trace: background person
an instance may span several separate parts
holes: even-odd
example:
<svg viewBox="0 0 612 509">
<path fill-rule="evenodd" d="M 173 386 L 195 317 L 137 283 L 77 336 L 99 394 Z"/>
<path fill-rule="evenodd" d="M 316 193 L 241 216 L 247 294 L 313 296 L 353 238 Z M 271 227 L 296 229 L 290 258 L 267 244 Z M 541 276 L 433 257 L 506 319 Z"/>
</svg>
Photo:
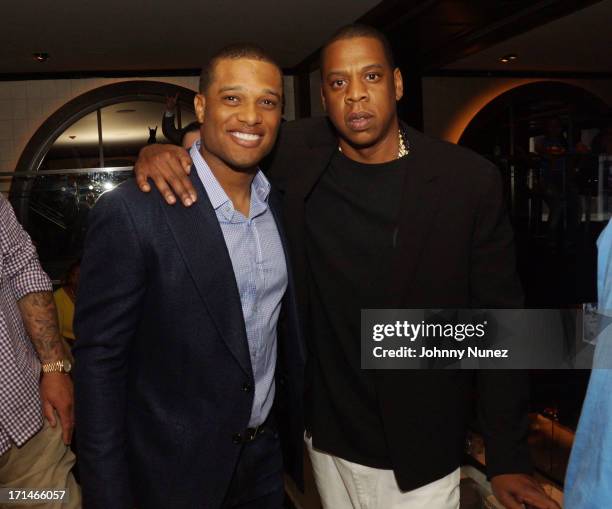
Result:
<svg viewBox="0 0 612 509">
<path fill-rule="evenodd" d="M 194 121 L 181 130 L 181 140 L 180 144 L 184 149 L 189 150 L 195 142 L 200 139 L 200 125 L 198 121 Z"/>
<path fill-rule="evenodd" d="M 554 117 L 547 120 L 545 126 L 545 133 L 536 143 L 535 151 L 542 156 L 541 165 L 541 179 L 540 184 L 544 200 L 549 210 L 547 240 L 549 247 L 556 249 L 559 231 L 565 207 L 567 227 L 565 233 L 565 247 L 573 247 L 576 241 L 582 213 L 581 200 L 576 182 L 576 178 L 572 161 L 568 158 L 569 152 L 568 142 L 563 134 L 563 125 L 560 118 Z"/>
<path fill-rule="evenodd" d="M 166 107 L 162 119 L 162 131 L 165 137 L 172 143 L 176 145 L 181 146 L 187 150 L 189 150 L 195 141 L 200 138 L 200 126 L 199 122 L 195 121 L 180 129 L 175 126 L 176 108 L 179 94 L 178 93 L 173 96 L 166 96 Z"/>
<path fill-rule="evenodd" d="M 30 504 L 26 507 L 42 509 L 77 509 L 81 507 L 80 491 L 71 471 L 76 459 L 69 447 L 74 423 L 72 382 L 68 373 L 71 369 L 66 348 L 58 330 L 57 313 L 53 300 L 51 281 L 41 268 L 31 239 L 18 222 L 8 201 L 0 194 L 0 484 L 1 488 L 51 490 L 68 490 L 66 502 Z M 12 504 L 5 507 L 16 507 Z"/>
<path fill-rule="evenodd" d="M 599 509 L 608 506 L 612 498 L 612 402 L 610 395 L 612 388 L 612 325 L 608 324 L 599 334 L 594 357 L 594 364 L 570 456 L 566 476 L 564 496 L 564 505 L 569 509 Z M 604 320 L 611 321 L 612 314 L 612 224 L 608 223 L 597 241 L 598 253 L 597 285 L 598 289 L 598 311 Z"/>
<path fill-rule="evenodd" d="M 55 291 L 53 296 L 58 313 L 58 320 L 60 332 L 63 337 L 71 347 L 75 339 L 73 328 L 75 305 L 80 275 L 80 259 L 71 264 L 66 273 L 65 283 L 62 287 Z"/>
<path fill-rule="evenodd" d="M 180 129 L 175 126 L 176 110 L 179 95 L 178 92 L 172 96 L 166 96 L 166 106 L 162 118 L 162 132 L 167 139 L 173 144 L 181 146 L 181 142 L 182 134 Z"/>
</svg>

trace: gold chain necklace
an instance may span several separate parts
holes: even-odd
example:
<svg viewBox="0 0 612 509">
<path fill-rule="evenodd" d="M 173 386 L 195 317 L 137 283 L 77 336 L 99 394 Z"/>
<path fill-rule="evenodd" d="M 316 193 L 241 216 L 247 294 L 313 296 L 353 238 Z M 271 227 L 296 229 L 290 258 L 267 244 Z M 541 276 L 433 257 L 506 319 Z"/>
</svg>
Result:
<svg viewBox="0 0 612 509">
<path fill-rule="evenodd" d="M 401 129 L 398 129 L 399 143 L 398 155 L 397 157 L 398 159 L 408 155 L 409 151 L 405 143 L 404 137 L 402 133 Z"/>
<path fill-rule="evenodd" d="M 404 137 L 401 130 L 402 129 L 398 129 L 398 150 L 397 159 L 401 158 L 409 154 L 410 150 L 407 147 L 405 143 Z M 342 148 L 339 144 L 338 147 L 339 152 L 342 152 Z"/>
</svg>

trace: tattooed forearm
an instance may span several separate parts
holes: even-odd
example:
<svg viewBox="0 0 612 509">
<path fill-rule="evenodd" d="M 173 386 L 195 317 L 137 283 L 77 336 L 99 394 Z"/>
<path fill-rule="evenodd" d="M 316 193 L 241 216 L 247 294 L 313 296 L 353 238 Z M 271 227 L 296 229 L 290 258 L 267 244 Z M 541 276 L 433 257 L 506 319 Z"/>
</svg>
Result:
<svg viewBox="0 0 612 509">
<path fill-rule="evenodd" d="M 51 292 L 35 292 L 27 295 L 18 301 L 18 304 L 24 324 L 42 363 L 51 362 L 64 359 L 66 355 L 59 331 L 56 307 Z"/>
</svg>

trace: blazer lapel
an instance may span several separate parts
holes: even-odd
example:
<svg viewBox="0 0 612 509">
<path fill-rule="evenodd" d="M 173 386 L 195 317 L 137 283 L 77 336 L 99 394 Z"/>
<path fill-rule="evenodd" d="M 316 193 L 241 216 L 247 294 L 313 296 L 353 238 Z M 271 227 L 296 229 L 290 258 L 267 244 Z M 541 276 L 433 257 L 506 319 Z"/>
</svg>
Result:
<svg viewBox="0 0 612 509">
<path fill-rule="evenodd" d="M 297 342 L 298 352 L 303 363 L 306 357 L 305 347 L 301 333 L 300 318 L 300 313 L 298 312 L 296 298 L 296 281 L 291 260 L 288 245 L 288 241 L 282 218 L 282 205 L 278 193 L 273 188 L 269 196 L 268 204 L 275 220 L 283 248 L 286 262 L 288 277 L 287 297 L 286 301 L 291 308 L 292 313 L 295 318 L 297 325 L 295 332 L 297 336 Z"/>
<path fill-rule="evenodd" d="M 219 332 L 237 361 L 248 376 L 253 378 L 250 356 L 240 298 L 230 257 L 217 217 L 202 183 L 199 178 L 196 169 L 192 167 L 191 178 L 199 198 L 189 209 L 179 205 L 171 206 L 161 205 L 165 213 L 181 254 L 202 299 Z"/>
<path fill-rule="evenodd" d="M 306 252 L 305 237 L 306 233 L 305 218 L 305 201 L 315 185 L 327 168 L 337 146 L 332 135 L 331 141 L 328 136 L 320 137 L 313 139 L 308 139 L 308 153 L 296 157 L 294 172 L 295 177 L 288 181 L 283 194 L 283 212 L 285 224 L 289 226 L 287 230 L 287 237 L 292 255 L 293 266 L 296 276 L 295 290 L 298 307 L 301 311 L 301 316 L 307 316 L 308 304 L 308 278 L 309 270 Z"/>
<path fill-rule="evenodd" d="M 397 296 L 397 307 L 403 307 L 410 290 L 410 286 L 427 238 L 429 234 L 439 206 L 440 193 L 439 168 L 431 151 L 421 148 L 420 143 L 412 144 L 412 139 L 417 138 L 423 139 L 421 134 L 407 127 L 408 135 L 411 139 L 411 152 L 406 158 L 406 175 L 403 188 L 401 206 L 398 220 L 397 249 L 391 266 L 393 286 L 391 295 Z"/>
</svg>

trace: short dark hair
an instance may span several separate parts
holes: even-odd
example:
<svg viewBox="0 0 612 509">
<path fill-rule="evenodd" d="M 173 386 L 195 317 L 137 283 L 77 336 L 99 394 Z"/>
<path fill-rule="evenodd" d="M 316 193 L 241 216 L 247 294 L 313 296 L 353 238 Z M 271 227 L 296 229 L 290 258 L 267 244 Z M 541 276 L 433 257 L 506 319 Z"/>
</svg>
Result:
<svg viewBox="0 0 612 509">
<path fill-rule="evenodd" d="M 277 67 L 282 79 L 283 73 L 279 65 L 269 53 L 257 45 L 250 43 L 236 43 L 224 47 L 211 56 L 204 65 L 201 71 L 199 86 L 199 92 L 204 93 L 213 80 L 214 69 L 218 61 L 226 59 L 249 59 L 267 62 Z"/>
<path fill-rule="evenodd" d="M 392 48 L 388 38 L 379 30 L 371 26 L 359 23 L 353 23 L 339 28 L 327 41 L 324 45 L 321 51 L 321 56 L 330 45 L 337 41 L 362 37 L 377 39 L 383 47 L 386 59 L 392 68 L 395 68 L 395 61 Z"/>
<path fill-rule="evenodd" d="M 81 260 L 82 259 L 78 258 L 72 262 L 69 266 L 65 273 L 64 282 L 66 283 L 69 281 L 76 269 L 80 268 L 81 262 Z"/>
<path fill-rule="evenodd" d="M 186 126 L 181 129 L 181 140 L 187 133 L 192 132 L 199 132 L 200 130 L 201 124 L 197 121 L 195 121 L 190 123 Z"/>
</svg>

